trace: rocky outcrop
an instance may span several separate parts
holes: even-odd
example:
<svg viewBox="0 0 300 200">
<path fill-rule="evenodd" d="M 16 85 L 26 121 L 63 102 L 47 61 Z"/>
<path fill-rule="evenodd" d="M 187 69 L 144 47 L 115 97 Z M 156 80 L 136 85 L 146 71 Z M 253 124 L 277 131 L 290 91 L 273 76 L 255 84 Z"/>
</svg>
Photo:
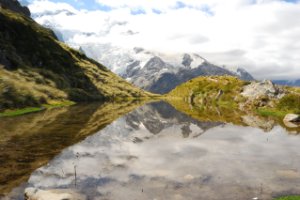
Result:
<svg viewBox="0 0 300 200">
<path fill-rule="evenodd" d="M 25 191 L 25 199 L 28 200 L 69 200 L 85 200 L 86 198 L 86 197 L 73 191 L 67 190 L 43 190 L 35 188 L 27 188 Z"/>
<path fill-rule="evenodd" d="M 17 13 L 22 14 L 28 17 L 30 17 L 31 13 L 30 15 L 30 10 L 26 7 L 25 6 L 21 6 L 21 4 L 16 0 L 0 0 L 0 8 L 4 9 L 8 9 L 12 11 L 17 12 Z"/>
<path fill-rule="evenodd" d="M 267 80 L 266 81 L 258 82 L 252 82 L 251 84 L 247 85 L 243 88 L 243 92 L 240 94 L 243 96 L 252 99 L 258 99 L 258 98 L 266 96 L 270 98 L 277 98 L 279 99 L 283 97 L 284 95 L 284 91 L 279 88 L 278 86 L 274 85 L 271 81 Z"/>
</svg>

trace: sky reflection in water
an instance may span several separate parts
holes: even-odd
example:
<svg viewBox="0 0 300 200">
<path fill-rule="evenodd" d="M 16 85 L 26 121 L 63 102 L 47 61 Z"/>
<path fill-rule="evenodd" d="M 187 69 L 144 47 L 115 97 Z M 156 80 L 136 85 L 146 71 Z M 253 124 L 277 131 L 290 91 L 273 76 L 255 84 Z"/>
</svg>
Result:
<svg viewBox="0 0 300 200">
<path fill-rule="evenodd" d="M 286 194 L 300 194 L 300 155 L 299 148 L 300 140 L 299 136 L 288 135 L 282 127 L 276 125 L 271 132 L 267 133 L 257 128 L 238 126 L 213 122 L 201 122 L 194 120 L 175 110 L 166 103 L 154 103 L 142 107 L 117 120 L 102 130 L 79 143 L 66 149 L 52 160 L 49 164 L 34 171 L 28 181 L 30 186 L 46 189 L 63 188 L 71 188 L 84 194 L 91 199 L 208 199 L 251 199 L 255 197 L 262 199 L 270 199 L 275 196 Z M 76 166 L 77 181 L 75 187 L 74 166 Z"/>
</svg>

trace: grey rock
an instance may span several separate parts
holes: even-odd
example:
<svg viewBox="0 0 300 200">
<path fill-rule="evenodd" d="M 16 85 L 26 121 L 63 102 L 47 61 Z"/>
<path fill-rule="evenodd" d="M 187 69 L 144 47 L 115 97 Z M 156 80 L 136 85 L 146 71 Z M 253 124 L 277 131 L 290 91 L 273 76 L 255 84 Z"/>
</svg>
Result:
<svg viewBox="0 0 300 200">
<path fill-rule="evenodd" d="M 298 123 L 291 122 L 285 121 L 283 121 L 284 125 L 289 128 L 296 128 L 300 127 L 300 124 Z M 296 134 L 298 133 L 297 131 Z"/>
<path fill-rule="evenodd" d="M 270 98 L 275 98 L 279 99 L 283 97 L 285 95 L 283 91 L 278 87 L 268 80 L 265 81 L 259 82 L 252 82 L 251 84 L 244 86 L 243 90 L 244 91 L 240 94 L 249 99 L 258 99 L 261 97 L 266 96 Z"/>
<path fill-rule="evenodd" d="M 300 116 L 296 114 L 288 114 L 284 117 L 283 121 L 288 122 L 300 122 Z"/>
</svg>

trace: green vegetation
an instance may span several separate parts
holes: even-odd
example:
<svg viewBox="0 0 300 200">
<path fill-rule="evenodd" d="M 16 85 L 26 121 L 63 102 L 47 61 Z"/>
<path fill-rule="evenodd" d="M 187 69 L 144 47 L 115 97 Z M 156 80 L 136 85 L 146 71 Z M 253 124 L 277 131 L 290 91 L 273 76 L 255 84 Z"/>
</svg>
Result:
<svg viewBox="0 0 300 200">
<path fill-rule="evenodd" d="M 20 115 L 28 114 L 29 113 L 38 112 L 45 109 L 45 108 L 32 107 L 32 108 L 30 107 L 28 108 L 26 108 L 12 111 L 8 111 L 1 113 L 0 112 L 0 117 L 12 117 Z"/>
<path fill-rule="evenodd" d="M 284 197 L 277 198 L 274 200 L 300 200 L 300 196 L 288 196 Z"/>
<path fill-rule="evenodd" d="M 53 32 L 39 25 L 31 19 L 17 13 L 2 9 L 0 11 L 0 76 L 0 113 L 10 109 L 21 109 L 29 107 L 42 107 L 43 104 L 50 104 L 54 101 L 60 102 L 69 101 L 77 102 L 86 101 L 103 101 L 115 99 L 115 98 L 124 99 L 147 98 L 154 95 L 143 91 L 114 74 L 105 67 L 91 59 L 87 58 L 84 54 L 71 48 L 57 40 Z"/>
<path fill-rule="evenodd" d="M 288 114 L 288 112 L 279 110 L 272 108 L 259 108 L 255 111 L 258 111 L 256 112 L 262 116 L 272 116 L 282 118 L 287 114 Z"/>
<path fill-rule="evenodd" d="M 192 104 L 202 106 L 215 106 L 227 108 L 237 108 L 237 103 L 244 100 L 240 95 L 241 90 L 242 92 L 242 87 L 249 83 L 239 80 L 238 78 L 229 76 L 211 76 L 209 77 L 199 77 L 191 80 L 177 87 L 169 93 L 169 97 L 178 97 L 183 98 L 188 101 Z"/>
<path fill-rule="evenodd" d="M 75 103 L 71 101 L 65 101 L 61 102 L 50 102 L 50 104 L 43 104 L 42 107 L 30 107 L 19 109 L 10 110 L 6 110 L 5 112 L 0 113 L 0 117 L 13 117 L 26 114 L 37 112 L 47 109 L 62 107 L 74 105 Z"/>
<path fill-rule="evenodd" d="M 293 112 L 299 114 L 300 114 L 300 95 L 298 94 L 292 93 L 294 94 L 288 94 L 283 97 L 283 98 L 279 100 L 277 107 L 280 110 L 291 112 Z"/>
<path fill-rule="evenodd" d="M 255 113 L 265 117 L 270 116 L 276 117 L 282 119 L 287 113 L 296 113 L 300 114 L 300 89 L 298 88 L 287 87 L 283 88 L 286 94 L 283 98 L 271 98 L 266 95 L 255 98 L 250 100 L 242 96 L 243 87 L 250 83 L 237 79 L 236 77 L 224 76 L 209 76 L 207 77 L 199 77 L 191 80 L 177 87 L 167 95 L 166 99 L 180 99 L 190 104 L 190 106 L 196 107 L 206 113 L 211 113 L 215 110 L 226 110 L 230 113 L 234 111 L 240 113 L 244 110 L 251 113 Z M 181 105 L 175 102 L 175 107 L 179 108 L 179 110 L 188 110 Z M 233 118 L 229 114 L 228 118 Z M 224 119 L 220 121 L 226 120 Z"/>
<path fill-rule="evenodd" d="M 61 102 L 53 101 L 55 102 L 50 102 L 50 104 L 43 104 L 43 107 L 48 108 L 53 108 L 62 107 L 74 105 L 75 103 L 71 101 L 65 101 Z"/>
</svg>

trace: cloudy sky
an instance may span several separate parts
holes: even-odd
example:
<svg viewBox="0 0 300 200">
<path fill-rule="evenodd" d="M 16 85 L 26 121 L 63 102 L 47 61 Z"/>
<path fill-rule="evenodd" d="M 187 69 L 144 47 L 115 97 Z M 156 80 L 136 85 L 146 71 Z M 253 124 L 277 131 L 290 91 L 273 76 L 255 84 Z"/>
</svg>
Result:
<svg viewBox="0 0 300 200">
<path fill-rule="evenodd" d="M 110 43 L 127 48 L 138 47 L 165 52 L 193 52 L 198 53 L 213 63 L 220 65 L 244 67 L 258 79 L 300 79 L 300 0 L 294 0 L 162 0 L 31 0 L 29 6 L 37 21 L 46 24 L 48 19 L 63 31 L 69 43 Z"/>
</svg>

